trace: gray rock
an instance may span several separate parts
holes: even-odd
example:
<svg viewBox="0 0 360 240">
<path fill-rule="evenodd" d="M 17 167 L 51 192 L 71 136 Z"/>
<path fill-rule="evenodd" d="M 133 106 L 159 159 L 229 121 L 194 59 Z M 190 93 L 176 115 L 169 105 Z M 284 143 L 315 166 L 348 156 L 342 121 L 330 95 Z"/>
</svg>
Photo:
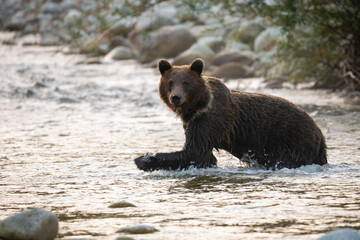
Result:
<svg viewBox="0 0 360 240">
<path fill-rule="evenodd" d="M 239 51 L 235 50 L 225 50 L 220 52 L 214 56 L 212 64 L 218 66 L 230 62 L 236 62 L 241 63 L 244 65 L 248 65 L 251 63 L 251 59 L 247 56 L 243 54 Z"/>
<path fill-rule="evenodd" d="M 60 2 L 61 9 L 64 11 L 68 11 L 71 9 L 77 9 L 83 12 L 91 13 L 92 11 L 96 10 L 98 0 L 63 0 L 58 2 Z"/>
<path fill-rule="evenodd" d="M 260 33 L 256 38 L 254 44 L 254 48 L 255 52 L 266 51 L 267 51 L 273 48 L 276 44 L 281 35 L 281 28 L 279 27 L 271 27 L 273 28 L 269 28 Z"/>
<path fill-rule="evenodd" d="M 136 225 L 134 226 L 126 227 L 119 230 L 116 232 L 118 233 L 122 232 L 132 234 L 144 234 L 153 233 L 158 231 L 157 229 L 151 226 L 147 225 Z"/>
<path fill-rule="evenodd" d="M 123 46 L 118 46 L 110 51 L 104 58 L 104 60 L 108 61 L 109 60 L 121 60 L 132 59 L 134 56 L 132 51 L 130 48 Z"/>
<path fill-rule="evenodd" d="M 139 61 L 142 63 L 147 63 L 152 61 L 157 58 L 169 58 L 177 56 L 177 55 L 190 47 L 196 40 L 194 36 L 191 33 L 185 26 L 178 25 L 176 26 L 166 26 L 161 28 L 157 31 L 151 34 L 145 35 L 142 34 L 131 37 L 130 38 L 132 45 L 138 50 L 139 54 Z"/>
<path fill-rule="evenodd" d="M 76 6 L 76 4 L 74 0 L 64 0 L 60 3 L 61 9 L 68 11 L 66 10 L 74 9 Z"/>
<path fill-rule="evenodd" d="M 160 15 L 175 19 L 177 19 L 178 11 L 178 6 L 174 6 L 174 4 L 169 1 L 165 1 L 161 2 L 161 0 L 158 4 L 154 5 L 153 9 L 152 10 L 154 13 Z"/>
<path fill-rule="evenodd" d="M 320 240 L 360 240 L 360 235 L 358 231 L 352 228 L 343 228 L 341 229 L 340 229 L 326 233 L 325 235 L 317 239 Z"/>
<path fill-rule="evenodd" d="M 212 24 L 202 25 L 196 25 L 189 27 L 193 35 L 196 36 L 197 39 L 199 39 L 206 36 L 214 36 L 218 37 L 220 36 L 224 36 L 226 30 L 222 24 L 220 23 L 210 23 Z"/>
<path fill-rule="evenodd" d="M 219 37 L 213 36 L 206 36 L 199 39 L 198 40 L 199 43 L 207 45 L 214 53 L 218 52 L 222 49 L 224 48 L 225 44 L 223 40 Z"/>
<path fill-rule="evenodd" d="M 81 12 L 76 9 L 70 9 L 70 11 L 65 15 L 64 20 L 65 25 L 70 26 L 76 23 L 77 20 L 81 18 Z"/>
<path fill-rule="evenodd" d="M 135 31 L 139 33 L 145 31 L 151 31 L 167 25 L 174 25 L 178 22 L 173 18 L 162 15 L 158 15 L 151 12 L 146 12 L 140 16 L 137 22 L 135 27 Z"/>
<path fill-rule="evenodd" d="M 247 71 L 245 67 L 240 63 L 233 62 L 229 62 L 220 66 L 213 71 L 211 75 L 215 77 L 225 79 L 229 79 L 246 78 L 247 76 Z"/>
<path fill-rule="evenodd" d="M 56 216 L 51 212 L 40 209 L 33 209 L 31 210 L 24 211 L 12 216 L 11 216 L 0 222 L 0 238 L 8 239 L 29 240 L 47 240 L 54 239 L 58 232 L 58 220 Z"/>
<path fill-rule="evenodd" d="M 92 13 L 96 10 L 98 2 L 98 0 L 77 0 L 74 2 L 79 2 L 76 4 L 80 4 L 78 5 L 80 9 L 81 10 L 85 12 Z"/>
<path fill-rule="evenodd" d="M 173 64 L 176 65 L 180 65 L 189 64 L 197 58 L 201 58 L 203 59 L 205 63 L 209 63 L 213 60 L 212 59 L 215 54 L 207 45 L 200 43 L 194 43 L 196 44 L 192 45 L 189 49 L 182 53 L 174 59 Z M 204 65 L 207 66 L 207 65 L 208 64 Z"/>
<path fill-rule="evenodd" d="M 240 42 L 234 41 L 233 39 L 229 39 L 227 43 L 226 44 L 226 49 L 236 50 L 241 51 L 250 51 L 251 47 L 247 44 Z"/>
<path fill-rule="evenodd" d="M 25 16 L 25 12 L 23 11 L 19 11 L 15 13 L 5 25 L 5 29 L 12 31 L 18 31 L 22 30 L 25 26 L 26 22 Z"/>
<path fill-rule="evenodd" d="M 121 202 L 117 202 L 110 205 L 109 208 L 122 208 L 133 207 L 137 207 L 133 204 L 125 201 L 119 201 Z"/>
<path fill-rule="evenodd" d="M 55 14 L 56 14 L 60 12 L 60 8 L 59 4 L 52 2 L 48 2 L 44 4 L 41 9 L 42 13 Z"/>
</svg>

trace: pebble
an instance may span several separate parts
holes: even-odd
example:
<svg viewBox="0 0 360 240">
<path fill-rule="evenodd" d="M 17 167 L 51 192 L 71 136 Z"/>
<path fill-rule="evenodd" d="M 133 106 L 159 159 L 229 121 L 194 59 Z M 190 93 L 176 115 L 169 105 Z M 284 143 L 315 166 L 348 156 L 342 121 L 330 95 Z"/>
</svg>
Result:
<svg viewBox="0 0 360 240">
<path fill-rule="evenodd" d="M 133 226 L 127 227 L 121 229 L 116 232 L 118 233 L 122 233 L 120 232 L 131 234 L 144 234 L 153 233 L 158 231 L 160 231 L 155 228 L 151 226 L 147 225 L 137 225 Z"/>
<path fill-rule="evenodd" d="M 109 208 L 122 208 L 131 207 L 135 207 L 137 206 L 133 204 L 125 201 L 119 201 L 121 202 L 117 202 L 110 205 Z"/>
<path fill-rule="evenodd" d="M 0 238 L 8 239 L 27 240 L 46 240 L 53 239 L 57 236 L 59 226 L 57 218 L 55 214 L 49 211 L 44 210 L 40 209 L 31 209 L 19 213 L 9 217 L 0 222 Z"/>
</svg>

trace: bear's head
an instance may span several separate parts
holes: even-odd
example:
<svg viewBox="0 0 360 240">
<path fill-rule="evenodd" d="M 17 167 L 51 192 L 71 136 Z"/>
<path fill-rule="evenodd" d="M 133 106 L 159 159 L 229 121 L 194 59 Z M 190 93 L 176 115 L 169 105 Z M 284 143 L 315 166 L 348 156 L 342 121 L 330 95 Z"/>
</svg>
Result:
<svg viewBox="0 0 360 240">
<path fill-rule="evenodd" d="M 159 60 L 158 67 L 161 74 L 161 78 L 159 86 L 159 93 L 161 98 L 167 106 L 185 121 L 188 116 L 201 112 L 206 111 L 211 101 L 212 96 L 210 87 L 209 86 L 202 76 L 204 65 L 203 59 L 195 59 L 191 65 L 173 66 L 166 60 Z"/>
</svg>

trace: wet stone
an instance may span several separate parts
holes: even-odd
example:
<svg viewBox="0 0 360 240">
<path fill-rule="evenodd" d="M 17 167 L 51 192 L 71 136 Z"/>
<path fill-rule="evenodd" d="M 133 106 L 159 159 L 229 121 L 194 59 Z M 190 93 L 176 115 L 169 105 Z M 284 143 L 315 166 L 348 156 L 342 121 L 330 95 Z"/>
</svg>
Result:
<svg viewBox="0 0 360 240">
<path fill-rule="evenodd" d="M 121 233 L 136 234 L 146 234 L 153 233 L 158 231 L 160 231 L 155 228 L 151 226 L 147 225 L 137 225 L 133 226 L 127 227 L 121 229 L 117 231 L 117 233 Z"/>
<path fill-rule="evenodd" d="M 0 222 L 0 238 L 7 239 L 30 240 L 45 240 L 54 239 L 58 232 L 58 220 L 55 214 L 52 213 L 52 212 L 40 209 L 33 209 L 24 211 L 9 217 L 4 220 Z"/>
<path fill-rule="evenodd" d="M 110 205 L 109 208 L 124 208 L 131 207 L 135 207 L 137 206 L 133 204 L 125 201 L 119 201 L 121 202 L 117 202 Z"/>
<path fill-rule="evenodd" d="M 120 236 L 115 239 L 116 240 L 133 240 L 135 239 L 130 237 L 124 236 Z"/>
</svg>

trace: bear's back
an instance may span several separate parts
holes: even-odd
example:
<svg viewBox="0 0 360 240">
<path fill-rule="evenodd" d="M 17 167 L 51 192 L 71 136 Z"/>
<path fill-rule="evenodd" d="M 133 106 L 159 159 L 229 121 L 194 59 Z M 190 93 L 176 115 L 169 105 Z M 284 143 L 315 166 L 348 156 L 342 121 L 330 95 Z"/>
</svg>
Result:
<svg viewBox="0 0 360 240">
<path fill-rule="evenodd" d="M 285 167 L 294 168 L 302 165 L 316 163 L 321 165 L 327 163 L 326 156 L 326 149 L 325 140 L 319 128 L 310 116 L 302 109 L 289 101 L 282 98 L 270 95 L 257 93 L 252 93 L 230 90 L 219 79 L 208 77 L 206 79 L 211 88 L 213 96 L 212 106 L 208 114 L 208 118 L 213 119 L 217 122 L 217 127 L 223 129 L 225 138 L 217 147 L 227 150 L 239 158 L 249 150 L 258 153 L 257 162 L 267 167 L 273 167 L 276 163 L 278 168 Z M 274 153 L 273 158 L 267 157 L 269 152 Z"/>
</svg>

